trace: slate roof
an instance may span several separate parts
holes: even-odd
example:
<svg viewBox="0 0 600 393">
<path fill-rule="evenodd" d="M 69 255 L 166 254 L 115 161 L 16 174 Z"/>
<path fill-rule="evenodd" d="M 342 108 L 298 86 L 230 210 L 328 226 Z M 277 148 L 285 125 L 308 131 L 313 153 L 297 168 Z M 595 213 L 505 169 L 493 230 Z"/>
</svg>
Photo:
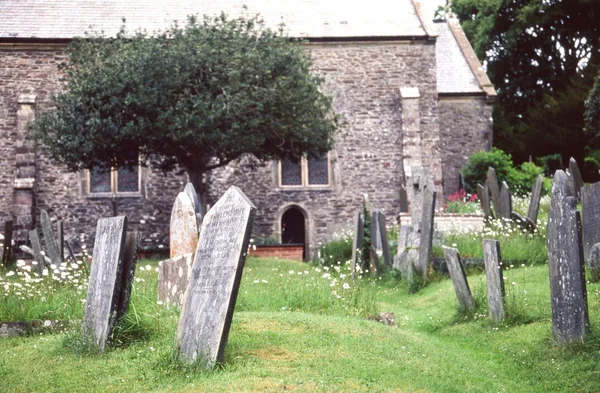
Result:
<svg viewBox="0 0 600 393">
<path fill-rule="evenodd" d="M 122 24 L 122 19 L 126 18 L 128 30 L 145 29 L 150 32 L 166 28 L 176 20 L 183 23 L 189 14 L 216 15 L 223 11 L 231 16 L 260 14 L 269 27 L 275 27 L 284 22 L 289 36 L 314 38 L 383 37 L 426 37 L 427 33 L 423 27 L 412 0 L 371 0 L 366 2 L 349 0 L 0 0 L 0 38 L 41 39 L 68 39 L 82 35 L 87 31 L 103 31 L 108 35 L 115 35 Z"/>
</svg>

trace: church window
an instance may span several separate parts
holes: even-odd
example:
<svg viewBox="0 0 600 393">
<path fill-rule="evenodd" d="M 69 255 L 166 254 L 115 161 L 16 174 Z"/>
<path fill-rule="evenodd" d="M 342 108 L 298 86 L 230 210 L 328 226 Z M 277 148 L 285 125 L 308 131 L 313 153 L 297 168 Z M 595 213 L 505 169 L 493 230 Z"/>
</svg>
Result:
<svg viewBox="0 0 600 393">
<path fill-rule="evenodd" d="M 98 195 L 107 194 L 122 194 L 126 195 L 139 194 L 141 184 L 140 167 L 135 167 L 130 169 L 126 168 L 112 169 L 108 171 L 103 171 L 95 168 L 88 171 L 89 181 L 89 193 Z"/>
<path fill-rule="evenodd" d="M 285 187 L 322 187 L 331 185 L 330 162 L 328 154 L 323 157 L 318 158 L 310 157 L 304 157 L 298 161 L 283 160 L 279 162 L 279 174 L 280 186 Z"/>
</svg>

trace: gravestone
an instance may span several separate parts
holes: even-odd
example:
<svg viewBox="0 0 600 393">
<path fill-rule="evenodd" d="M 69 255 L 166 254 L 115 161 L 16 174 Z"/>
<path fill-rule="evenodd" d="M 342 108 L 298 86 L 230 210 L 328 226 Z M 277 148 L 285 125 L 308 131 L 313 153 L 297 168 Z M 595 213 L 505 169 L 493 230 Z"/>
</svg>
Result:
<svg viewBox="0 0 600 393">
<path fill-rule="evenodd" d="M 405 269 L 404 266 L 406 263 L 406 255 L 408 251 L 409 243 L 409 236 L 413 229 L 411 226 L 400 226 L 398 237 L 397 252 L 394 257 L 393 268 L 402 272 Z"/>
<path fill-rule="evenodd" d="M 487 178 L 486 182 L 491 195 L 493 208 L 494 208 L 496 218 L 497 217 L 502 217 L 501 201 L 500 196 L 500 189 L 495 169 L 489 166 L 487 173 Z"/>
<path fill-rule="evenodd" d="M 59 252 L 59 254 L 61 261 L 65 261 L 64 252 L 64 228 L 63 223 L 61 220 L 57 221 L 57 240 Z"/>
<path fill-rule="evenodd" d="M 547 243 L 552 313 L 552 329 L 554 337 L 559 343 L 564 344 L 577 341 L 582 341 L 589 331 L 589 322 L 584 265 L 580 215 L 577 209 L 577 198 L 570 196 L 570 186 L 568 177 L 561 169 L 554 174 L 547 230 Z"/>
<path fill-rule="evenodd" d="M 197 217 L 193 204 L 189 196 L 182 192 L 178 194 L 172 209 L 170 224 L 170 257 L 172 258 L 176 256 L 195 252 L 197 246 L 199 233 Z"/>
<path fill-rule="evenodd" d="M 158 300 L 162 302 L 168 307 L 174 306 L 180 308 L 183 303 L 185 291 L 188 285 L 195 253 L 189 253 L 183 255 L 177 256 L 173 258 L 159 262 L 158 287 Z"/>
<path fill-rule="evenodd" d="M 582 176 L 576 161 L 572 156 L 569 161 L 569 172 L 571 176 L 571 183 L 572 181 L 571 187 L 574 191 L 574 195 L 575 195 L 579 201 L 581 197 L 580 191 L 584 184 L 583 181 Z"/>
<path fill-rule="evenodd" d="M 503 180 L 500 192 L 500 212 L 499 216 L 506 219 L 511 220 L 512 205 L 512 201 L 510 192 L 507 183 Z"/>
<path fill-rule="evenodd" d="M 581 190 L 582 212 L 583 242 L 584 240 L 584 259 L 588 260 L 590 254 L 590 250 L 593 244 L 600 243 L 600 182 L 586 185 L 585 184 Z"/>
<path fill-rule="evenodd" d="M 34 260 L 35 260 L 36 255 L 33 249 L 25 245 L 21 245 L 20 248 L 22 251 L 32 256 L 33 256 Z M 44 258 L 45 265 L 49 265 L 52 263 L 51 262 L 50 258 L 49 258 L 44 255 L 42 255 L 43 260 Z M 38 264 L 36 260 L 36 266 L 38 270 L 42 270 L 42 268 L 39 268 L 39 262 Z"/>
<path fill-rule="evenodd" d="M 177 342 L 179 357 L 186 363 L 199 362 L 209 368 L 222 361 L 232 319 L 256 208 L 239 188 L 232 186 L 205 215 L 188 285 L 185 295 L 177 331 Z"/>
<path fill-rule="evenodd" d="M 436 196 L 436 193 L 431 188 L 429 192 L 424 192 L 423 202 L 422 217 L 418 230 L 420 235 L 418 265 L 416 267 L 418 272 L 424 277 L 426 277 L 429 269 L 431 254 L 433 237 Z"/>
<path fill-rule="evenodd" d="M 119 305 L 117 315 L 117 319 L 121 318 L 127 313 L 131 295 L 131 290 L 137 263 L 137 259 L 140 237 L 140 233 L 136 231 L 127 233 L 125 241 L 125 245 L 123 255 L 122 282 L 121 289 L 121 294 L 119 297 Z"/>
<path fill-rule="evenodd" d="M 400 186 L 399 201 L 399 212 L 404 213 L 408 212 L 409 211 L 408 198 L 406 188 L 402 185 Z"/>
<path fill-rule="evenodd" d="M 435 186 L 427 169 L 420 166 L 412 166 L 412 174 L 410 181 L 411 186 L 409 190 L 410 196 L 410 211 L 412 223 L 415 227 L 417 227 L 422 218 L 422 212 L 424 204 L 424 197 L 435 191 Z"/>
<path fill-rule="evenodd" d="M 471 293 L 463 266 L 457 248 L 442 246 L 447 267 L 452 280 L 459 305 L 459 311 L 472 310 L 476 307 Z"/>
<path fill-rule="evenodd" d="M 89 277 L 88 291 L 85 305 L 83 322 L 84 330 L 84 335 L 96 345 L 100 351 L 103 351 L 110 337 L 111 331 L 123 306 L 120 301 L 122 293 L 123 279 L 123 266 L 127 221 L 125 216 L 99 219 L 97 224 L 91 269 Z"/>
<path fill-rule="evenodd" d="M 494 220 L 494 215 L 490 203 L 490 196 L 489 189 L 486 182 L 485 186 L 478 184 L 477 187 L 477 191 L 478 195 L 484 215 L 484 219 L 489 220 Z"/>
<path fill-rule="evenodd" d="M 391 266 L 389 246 L 387 235 L 386 221 L 385 216 L 379 209 L 374 209 L 376 210 L 372 213 L 371 224 L 371 239 L 373 247 L 377 250 L 381 250 L 382 254 L 383 264 L 387 266 Z"/>
<path fill-rule="evenodd" d="M 537 226 L 537 221 L 540 203 L 543 183 L 543 177 L 540 175 L 538 175 L 533 185 L 532 190 L 530 202 L 527 216 L 532 223 Z"/>
<path fill-rule="evenodd" d="M 501 262 L 500 246 L 498 240 L 483 239 L 484 258 L 486 275 L 488 304 L 490 319 L 494 322 L 502 322 L 505 317 L 505 308 L 504 304 L 505 292 Z"/>
<path fill-rule="evenodd" d="M 59 265 L 63 261 L 61 260 L 57 242 L 53 232 L 51 222 L 48 214 L 46 210 L 41 209 L 40 214 L 40 219 L 45 242 L 47 251 L 48 251 L 48 256 L 51 260 L 53 264 Z"/>
<path fill-rule="evenodd" d="M 458 179 L 459 190 L 467 191 L 466 190 L 466 186 L 463 174 L 461 173 L 459 173 L 459 181 Z M 466 202 L 466 194 L 462 202 Z"/>
<path fill-rule="evenodd" d="M 76 263 L 77 262 L 74 251 L 70 242 L 67 240 L 66 242 L 67 248 L 69 255 L 72 260 L 72 262 Z"/>
<path fill-rule="evenodd" d="M 587 260 L 590 274 L 590 282 L 596 282 L 600 281 L 600 243 L 596 243 L 591 247 L 589 259 Z"/>
<path fill-rule="evenodd" d="M 511 211 L 511 218 L 513 222 L 514 222 L 520 227 L 532 233 L 535 229 L 535 225 L 528 217 L 524 217 L 520 214 L 517 212 L 513 211 L 512 213 Z"/>
<path fill-rule="evenodd" d="M 39 238 L 36 229 L 29 231 L 29 237 L 33 252 L 34 259 L 37 263 L 37 269 L 40 273 L 43 269 L 45 264 L 44 255 L 42 254 L 42 250 Z"/>
<path fill-rule="evenodd" d="M 194 208 L 195 213 L 197 221 L 198 228 L 202 227 L 201 226 L 204 213 L 204 209 L 201 201 L 192 183 L 188 182 L 184 189 L 184 193 L 189 196 L 191 201 Z"/>
<path fill-rule="evenodd" d="M 5 221 L 5 225 L 3 245 L 2 263 L 5 267 L 11 259 L 12 249 L 13 222 L 12 220 L 11 220 Z"/>
<path fill-rule="evenodd" d="M 355 215 L 354 224 L 354 232 L 352 250 L 352 275 L 354 279 L 356 277 L 356 273 L 359 269 L 362 270 L 362 253 L 364 238 L 364 222 L 362 216 L 362 212 L 358 211 Z"/>
</svg>

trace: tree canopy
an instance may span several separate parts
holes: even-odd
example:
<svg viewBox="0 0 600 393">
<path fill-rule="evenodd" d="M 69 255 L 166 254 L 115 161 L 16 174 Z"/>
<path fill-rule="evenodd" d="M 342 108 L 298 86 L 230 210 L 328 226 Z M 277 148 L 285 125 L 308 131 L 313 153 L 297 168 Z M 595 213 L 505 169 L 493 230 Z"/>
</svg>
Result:
<svg viewBox="0 0 600 393">
<path fill-rule="evenodd" d="M 69 169 L 127 167 L 138 165 L 138 156 L 142 163 L 166 170 L 178 167 L 186 170 L 198 191 L 204 189 L 199 181 L 206 172 L 251 153 L 259 159 L 299 159 L 302 155 L 321 156 L 332 148 L 338 120 L 332 112 L 331 99 L 320 90 L 322 79 L 310 73 L 311 61 L 299 42 L 284 35 L 282 29 L 276 31 L 266 28 L 259 17 L 230 19 L 223 15 L 200 20 L 191 16 L 183 28 L 175 25 L 162 32 L 150 34 L 140 31 L 129 34 L 123 27 L 117 37 L 90 35 L 73 41 L 68 48 L 68 60 L 61 67 L 64 72 L 63 92 L 53 97 L 54 108 L 38 115 L 31 127 L 55 160 L 66 165 Z"/>
<path fill-rule="evenodd" d="M 592 85 L 600 63 L 600 2 L 592 0 L 452 0 L 451 9 L 457 15 L 479 58 L 486 64 L 489 77 L 498 91 L 497 103 L 494 108 L 494 144 L 510 153 L 519 161 L 525 160 L 529 155 L 540 156 L 555 153 L 582 158 L 584 147 L 592 142 L 583 130 L 584 101 Z"/>
</svg>

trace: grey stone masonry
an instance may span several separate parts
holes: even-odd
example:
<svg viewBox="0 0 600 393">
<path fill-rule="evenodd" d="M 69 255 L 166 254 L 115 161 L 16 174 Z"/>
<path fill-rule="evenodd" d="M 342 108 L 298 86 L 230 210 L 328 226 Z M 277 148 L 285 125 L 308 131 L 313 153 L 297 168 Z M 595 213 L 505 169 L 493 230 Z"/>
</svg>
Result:
<svg viewBox="0 0 600 393">
<path fill-rule="evenodd" d="M 442 246 L 447 267 L 452 280 L 459 305 L 459 311 L 472 310 L 475 308 L 475 303 L 472 296 L 462 262 L 457 249 L 452 247 Z"/>
<path fill-rule="evenodd" d="M 489 314 L 491 320 L 496 323 L 502 322 L 505 318 L 505 306 L 504 302 L 505 292 L 501 260 L 500 246 L 498 240 L 484 239 L 483 243 L 484 259 L 486 275 Z"/>
<path fill-rule="evenodd" d="M 191 363 L 198 362 L 210 369 L 217 363 L 222 362 L 230 328 L 247 251 L 256 208 L 238 187 L 232 186 L 205 215 L 189 282 L 185 295 L 177 331 L 177 343 L 179 355 L 183 362 Z"/>
<path fill-rule="evenodd" d="M 589 322 L 583 253 L 583 246 L 581 236 L 581 223 L 579 213 L 577 209 L 577 198 L 570 196 L 570 189 L 569 179 L 563 171 L 559 170 L 554 174 L 552 189 L 547 231 L 547 243 L 551 298 L 552 314 L 552 330 L 554 338 L 561 344 L 565 344 L 583 340 L 589 331 Z"/>
<path fill-rule="evenodd" d="M 584 185 L 581 191 L 582 211 L 583 245 L 584 259 L 588 260 L 590 254 L 590 250 L 593 245 L 600 242 L 600 182 Z"/>
</svg>

